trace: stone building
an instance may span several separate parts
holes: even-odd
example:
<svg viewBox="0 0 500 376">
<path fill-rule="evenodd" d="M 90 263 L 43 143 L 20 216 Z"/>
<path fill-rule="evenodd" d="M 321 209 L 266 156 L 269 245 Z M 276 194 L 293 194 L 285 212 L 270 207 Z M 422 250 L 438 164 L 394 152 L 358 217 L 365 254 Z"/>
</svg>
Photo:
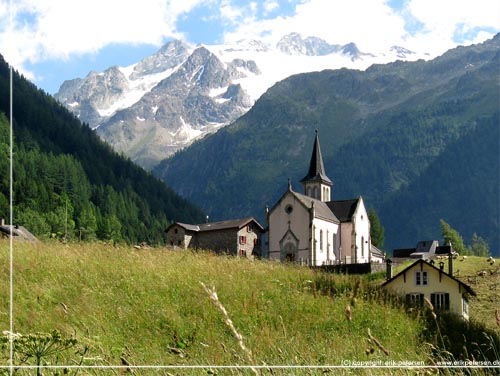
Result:
<svg viewBox="0 0 500 376">
<path fill-rule="evenodd" d="M 215 252 L 244 257 L 258 257 L 262 256 L 262 236 L 264 229 L 253 217 L 200 224 L 187 224 L 175 222 L 166 229 L 167 237 L 167 244 L 183 248 L 190 248 L 211 250 Z"/>
</svg>

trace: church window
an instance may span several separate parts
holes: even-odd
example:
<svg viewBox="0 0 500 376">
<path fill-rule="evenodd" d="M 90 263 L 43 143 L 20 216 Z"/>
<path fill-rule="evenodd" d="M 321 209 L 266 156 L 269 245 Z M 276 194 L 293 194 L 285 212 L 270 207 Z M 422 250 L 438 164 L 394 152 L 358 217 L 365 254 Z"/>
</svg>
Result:
<svg viewBox="0 0 500 376">
<path fill-rule="evenodd" d="M 285 211 L 287 214 L 291 214 L 293 210 L 293 209 L 292 205 L 288 205 L 285 207 Z"/>
<path fill-rule="evenodd" d="M 311 197 L 311 187 L 307 187 L 306 194 L 307 196 Z"/>
<path fill-rule="evenodd" d="M 362 236 L 361 239 L 361 257 L 364 257 L 364 236 Z"/>
<path fill-rule="evenodd" d="M 324 251 L 323 250 L 323 230 L 320 230 L 320 252 Z"/>
<path fill-rule="evenodd" d="M 318 198 L 318 191 L 317 187 L 314 187 L 313 190 L 313 198 Z"/>
</svg>

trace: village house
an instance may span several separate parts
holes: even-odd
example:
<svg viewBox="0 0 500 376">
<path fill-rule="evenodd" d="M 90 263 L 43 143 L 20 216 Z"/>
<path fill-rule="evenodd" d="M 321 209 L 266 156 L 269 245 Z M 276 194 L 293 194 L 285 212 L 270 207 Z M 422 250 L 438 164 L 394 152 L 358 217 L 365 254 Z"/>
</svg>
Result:
<svg viewBox="0 0 500 376">
<path fill-rule="evenodd" d="M 268 225 L 268 243 L 267 257 L 272 260 L 298 262 L 312 266 L 332 265 L 341 263 L 354 264 L 376 262 L 383 262 L 383 253 L 371 246 L 370 223 L 362 197 L 348 200 L 331 201 L 333 182 L 326 176 L 317 130 L 308 173 L 301 181 L 303 188 L 303 193 L 294 192 L 289 180 L 287 190 L 271 209 L 266 209 L 266 214 Z"/>
<path fill-rule="evenodd" d="M 167 244 L 185 249 L 187 248 L 211 250 L 215 252 L 244 257 L 262 257 L 262 236 L 264 229 L 253 217 L 238 219 L 216 222 L 209 222 L 201 224 L 187 224 L 175 222 L 166 229 L 167 239 Z"/>
<path fill-rule="evenodd" d="M 438 268 L 434 265 L 434 261 L 427 262 L 423 259 L 419 259 L 393 277 L 392 272 L 391 259 L 387 263 L 387 281 L 382 284 L 382 288 L 396 295 L 404 297 L 408 305 L 420 306 L 424 306 L 424 298 L 428 299 L 436 312 L 450 312 L 458 315 L 467 320 L 469 319 L 469 310 L 468 297 L 476 295 L 473 289 L 453 276 L 453 257 L 448 257 L 449 269 L 448 273 L 445 272 L 445 263 L 441 261 Z"/>
</svg>

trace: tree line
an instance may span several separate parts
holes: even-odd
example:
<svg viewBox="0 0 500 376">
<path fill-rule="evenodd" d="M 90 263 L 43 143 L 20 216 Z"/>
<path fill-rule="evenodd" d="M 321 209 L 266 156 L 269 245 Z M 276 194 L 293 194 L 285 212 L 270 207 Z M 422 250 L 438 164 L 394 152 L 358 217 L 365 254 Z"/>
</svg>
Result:
<svg viewBox="0 0 500 376">
<path fill-rule="evenodd" d="M 14 223 L 24 226 L 41 238 L 80 239 L 84 241 L 97 239 L 114 241 L 160 243 L 164 243 L 164 231 L 172 221 L 201 222 L 206 217 L 200 209 L 175 193 L 171 188 L 123 156 L 117 153 L 97 136 L 87 125 L 83 124 L 53 98 L 14 72 L 13 89 L 13 205 Z M 9 168 L 10 164 L 9 97 L 9 73 L 8 66 L 0 55 L 0 218 L 9 218 Z"/>
</svg>

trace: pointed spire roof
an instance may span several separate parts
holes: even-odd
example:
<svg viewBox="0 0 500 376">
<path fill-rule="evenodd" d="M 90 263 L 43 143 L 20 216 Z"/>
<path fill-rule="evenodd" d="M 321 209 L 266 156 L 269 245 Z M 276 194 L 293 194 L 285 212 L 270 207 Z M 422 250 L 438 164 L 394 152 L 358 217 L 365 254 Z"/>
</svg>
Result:
<svg viewBox="0 0 500 376">
<path fill-rule="evenodd" d="M 320 180 L 325 183 L 329 184 L 333 184 L 331 180 L 327 176 L 325 172 L 322 155 L 319 142 L 318 132 L 316 129 L 315 134 L 315 140 L 312 153 L 309 170 L 307 175 L 300 182 L 315 181 Z"/>
</svg>

